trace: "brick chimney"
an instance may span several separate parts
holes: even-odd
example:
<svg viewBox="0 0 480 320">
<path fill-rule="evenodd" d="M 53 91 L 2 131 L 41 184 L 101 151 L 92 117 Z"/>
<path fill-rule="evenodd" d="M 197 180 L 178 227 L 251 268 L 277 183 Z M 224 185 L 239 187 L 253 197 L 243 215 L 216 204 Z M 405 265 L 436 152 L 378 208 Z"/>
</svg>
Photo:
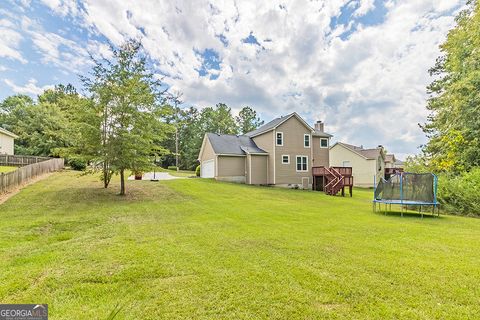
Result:
<svg viewBox="0 0 480 320">
<path fill-rule="evenodd" d="M 314 127 L 315 131 L 324 132 L 324 124 L 321 120 L 317 121 L 314 125 Z"/>
</svg>

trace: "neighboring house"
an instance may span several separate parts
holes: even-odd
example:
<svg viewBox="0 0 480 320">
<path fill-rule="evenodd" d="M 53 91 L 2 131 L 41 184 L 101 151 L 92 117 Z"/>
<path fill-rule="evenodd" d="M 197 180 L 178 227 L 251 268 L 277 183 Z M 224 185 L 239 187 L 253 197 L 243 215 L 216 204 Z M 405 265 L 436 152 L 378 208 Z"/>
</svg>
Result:
<svg viewBox="0 0 480 320">
<path fill-rule="evenodd" d="M 332 135 L 324 132 L 324 125 L 320 120 L 315 124 L 315 128 L 310 127 L 296 112 L 291 114 L 275 119 L 253 131 L 241 136 L 210 133 L 205 134 L 198 160 L 201 166 L 201 178 L 214 178 L 219 180 L 261 185 L 291 186 L 298 186 L 302 188 L 310 188 L 312 183 L 311 166 L 328 166 L 329 160 L 329 141 Z"/>
<path fill-rule="evenodd" d="M 374 178 L 376 175 L 376 181 L 385 176 L 385 156 L 383 147 L 381 146 L 371 149 L 364 149 L 362 145 L 360 147 L 340 142 L 336 142 L 330 149 L 330 166 L 347 167 L 352 167 L 352 175 L 354 179 L 354 185 L 362 187 L 373 187 L 374 183 Z"/>
<path fill-rule="evenodd" d="M 403 169 L 404 167 L 404 162 L 396 158 L 394 154 L 387 154 L 385 157 L 385 168 L 399 169 Z"/>
<path fill-rule="evenodd" d="M 4 154 L 13 155 L 14 153 L 14 139 L 18 138 L 18 136 L 7 130 L 0 127 L 0 154 Z"/>
<path fill-rule="evenodd" d="M 394 154 L 387 154 L 385 157 L 385 179 L 389 179 L 392 175 L 399 172 L 403 172 L 404 168 L 404 162 L 396 158 Z"/>
</svg>

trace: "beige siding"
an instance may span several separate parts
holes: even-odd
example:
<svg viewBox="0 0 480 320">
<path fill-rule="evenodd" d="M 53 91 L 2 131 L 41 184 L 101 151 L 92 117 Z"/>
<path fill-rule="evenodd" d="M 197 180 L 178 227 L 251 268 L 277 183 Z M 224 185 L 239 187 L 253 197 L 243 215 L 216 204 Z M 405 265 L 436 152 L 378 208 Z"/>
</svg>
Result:
<svg viewBox="0 0 480 320">
<path fill-rule="evenodd" d="M 254 142 L 258 145 L 257 146 L 265 151 L 269 154 L 267 161 L 268 161 L 268 175 L 267 173 L 268 184 L 274 184 L 274 148 L 274 130 L 268 132 L 253 138 Z"/>
<path fill-rule="evenodd" d="M 246 156 L 217 156 L 217 163 L 218 165 L 216 178 L 219 180 L 237 182 L 241 182 L 245 183 L 245 174 L 246 166 L 245 162 Z"/>
<path fill-rule="evenodd" d="M 13 155 L 14 153 L 14 139 L 11 137 L 2 133 L 0 133 L 0 154 L 4 154 Z"/>
<path fill-rule="evenodd" d="M 205 138 L 205 145 L 204 145 L 202 154 L 200 156 L 200 160 L 201 162 L 209 160 L 215 159 L 215 154 L 210 142 L 208 138 Z"/>
<path fill-rule="evenodd" d="M 291 117 L 290 119 L 278 126 L 274 133 L 283 132 L 283 146 L 275 146 L 275 184 L 279 185 L 294 184 L 302 185 L 302 177 L 308 177 L 311 184 L 311 172 L 312 148 L 304 148 L 304 134 L 311 134 L 311 131 L 306 127 L 295 117 Z M 301 156 L 308 156 L 307 171 L 305 172 L 296 172 L 296 155 Z M 282 155 L 290 155 L 290 164 L 282 164 Z"/>
<path fill-rule="evenodd" d="M 354 185 L 362 187 L 372 187 L 374 180 L 374 176 L 377 176 L 377 180 L 384 175 L 384 166 L 382 157 L 380 161 L 382 166 L 382 170 L 378 171 L 378 159 L 373 159 L 369 160 L 342 146 L 338 144 L 330 149 L 330 166 L 343 166 L 343 161 L 349 161 L 352 168 L 352 174 L 354 178 Z"/>
<path fill-rule="evenodd" d="M 321 148 L 320 145 L 320 137 L 313 137 L 312 142 L 313 153 L 312 166 L 329 166 L 329 148 Z"/>
<path fill-rule="evenodd" d="M 262 155 L 247 155 L 247 184 L 267 184 L 267 176 L 268 156 Z"/>
</svg>

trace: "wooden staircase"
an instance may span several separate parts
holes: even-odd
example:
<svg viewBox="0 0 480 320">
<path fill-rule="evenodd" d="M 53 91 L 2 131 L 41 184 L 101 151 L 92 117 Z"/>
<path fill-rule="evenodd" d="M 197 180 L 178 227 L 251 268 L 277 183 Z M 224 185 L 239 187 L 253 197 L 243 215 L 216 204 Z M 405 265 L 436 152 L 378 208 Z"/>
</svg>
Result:
<svg viewBox="0 0 480 320">
<path fill-rule="evenodd" d="M 326 175 L 328 182 L 325 186 L 324 190 L 326 194 L 331 195 L 336 195 L 344 186 L 343 180 L 343 176 L 335 169 L 332 167 L 329 169 L 326 168 L 327 175 Z"/>
<path fill-rule="evenodd" d="M 329 195 L 337 195 L 341 190 L 344 197 L 345 192 L 345 187 L 349 186 L 350 196 L 352 196 L 353 179 L 351 167 L 321 167 L 312 167 L 313 181 L 313 185 L 312 183 L 313 190 L 320 190 L 324 192 Z"/>
</svg>

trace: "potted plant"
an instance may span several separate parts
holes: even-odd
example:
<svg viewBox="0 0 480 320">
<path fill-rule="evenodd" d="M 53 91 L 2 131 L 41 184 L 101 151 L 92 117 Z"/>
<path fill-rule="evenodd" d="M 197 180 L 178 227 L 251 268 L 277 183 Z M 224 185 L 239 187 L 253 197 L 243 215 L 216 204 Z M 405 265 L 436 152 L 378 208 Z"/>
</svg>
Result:
<svg viewBox="0 0 480 320">
<path fill-rule="evenodd" d="M 140 171 L 136 171 L 134 172 L 135 180 L 142 180 L 143 174 L 144 173 Z"/>
</svg>

